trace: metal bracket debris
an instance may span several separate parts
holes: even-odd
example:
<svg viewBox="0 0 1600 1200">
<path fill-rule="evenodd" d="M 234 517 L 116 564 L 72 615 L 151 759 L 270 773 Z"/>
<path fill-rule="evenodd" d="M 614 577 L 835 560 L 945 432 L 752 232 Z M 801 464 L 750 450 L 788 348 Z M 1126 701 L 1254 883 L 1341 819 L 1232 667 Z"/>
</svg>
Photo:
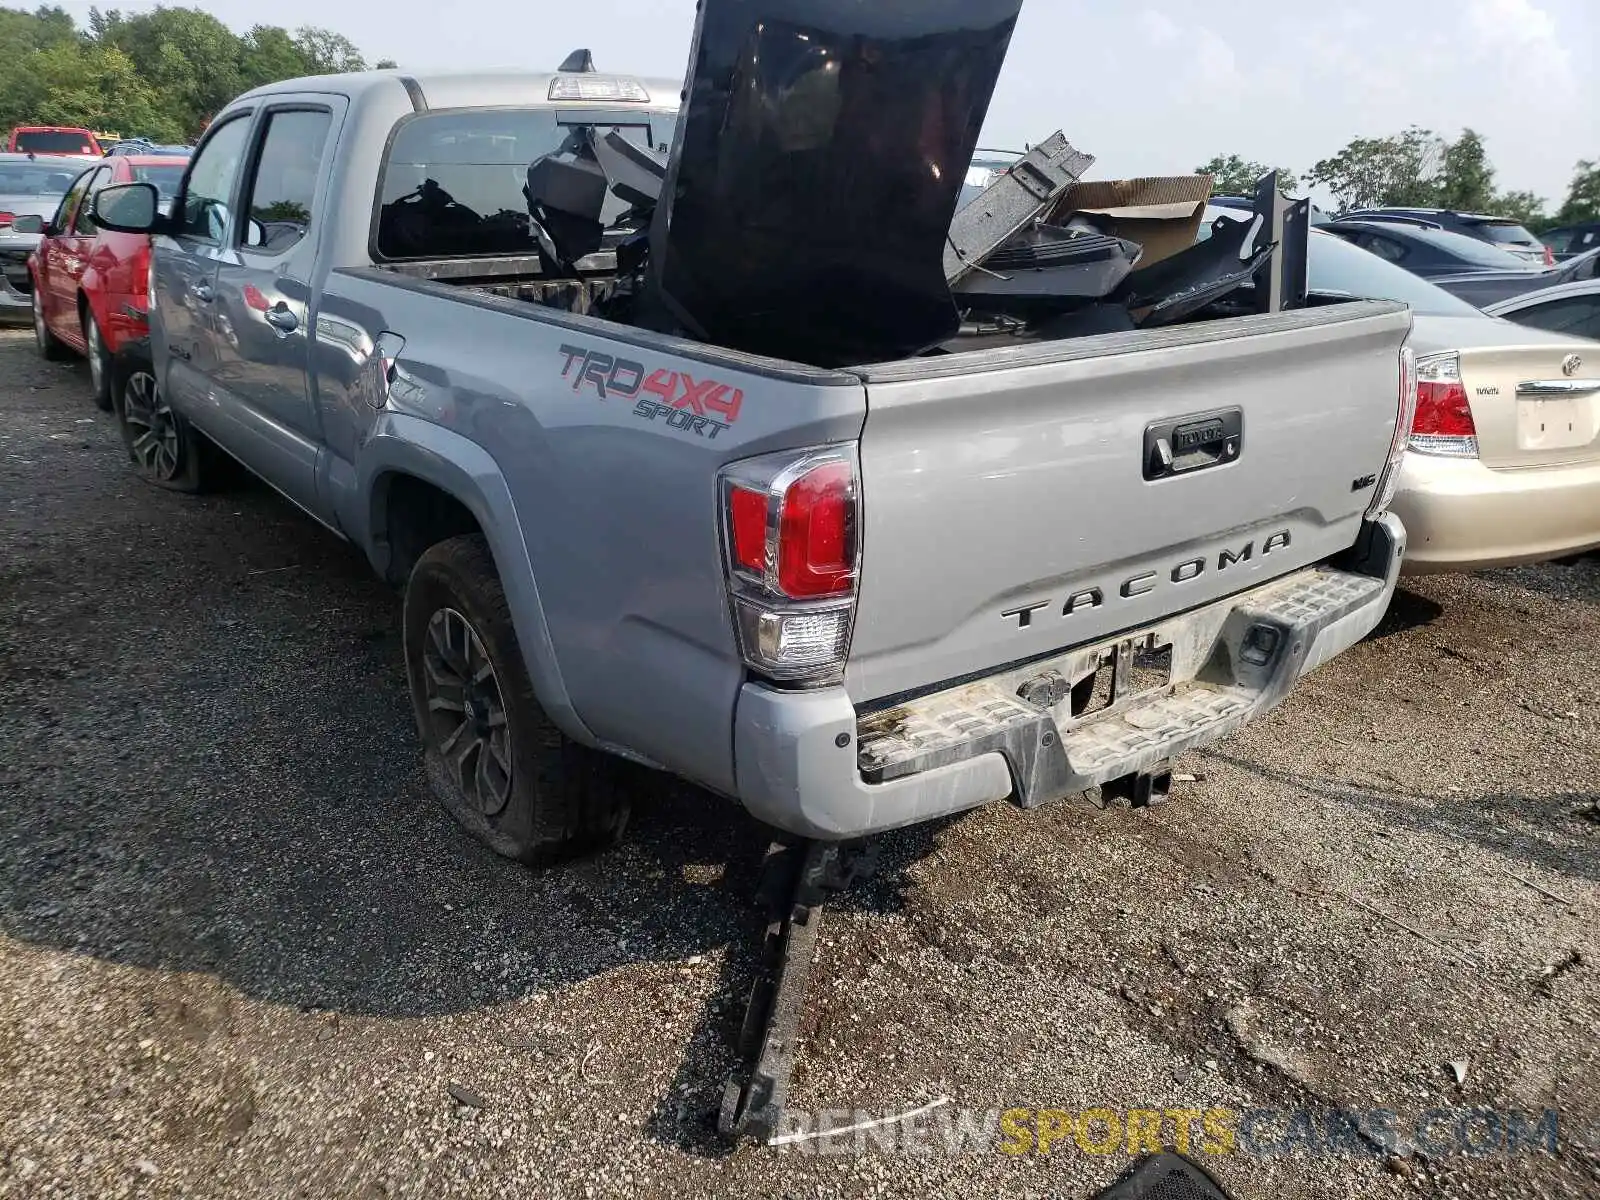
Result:
<svg viewBox="0 0 1600 1200">
<path fill-rule="evenodd" d="M 1308 233 L 1310 225 L 1310 199 L 1293 201 L 1284 196 L 1279 187 L 1279 173 L 1274 171 L 1257 180 L 1253 211 L 1263 220 L 1254 246 L 1258 249 L 1272 248 L 1272 255 L 1259 270 L 1255 290 L 1257 310 L 1265 314 L 1305 307 L 1308 290 Z"/>
<path fill-rule="evenodd" d="M 1094 157 L 1074 149 L 1060 130 L 999 176 L 982 194 L 954 215 L 944 251 L 943 264 L 946 281 L 953 285 L 1064 194 L 1093 165 Z"/>
<path fill-rule="evenodd" d="M 769 910 L 761 964 L 751 991 L 738 1043 L 743 1066 L 726 1085 L 718 1123 L 719 1132 L 730 1141 L 749 1136 L 768 1143 L 776 1135 L 783 1114 L 799 1037 L 799 1022 L 813 964 L 825 898 L 843 890 L 872 868 L 873 847 L 804 841 L 771 843 L 766 853 L 759 894 Z"/>
</svg>

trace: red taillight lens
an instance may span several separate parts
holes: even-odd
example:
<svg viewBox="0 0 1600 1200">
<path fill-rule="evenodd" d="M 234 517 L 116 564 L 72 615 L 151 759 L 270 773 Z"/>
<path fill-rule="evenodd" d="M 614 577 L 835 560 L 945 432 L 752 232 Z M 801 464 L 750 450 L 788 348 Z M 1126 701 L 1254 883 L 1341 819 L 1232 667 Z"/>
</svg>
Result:
<svg viewBox="0 0 1600 1200">
<path fill-rule="evenodd" d="M 735 566 L 760 576 L 766 573 L 767 523 L 769 498 L 767 494 L 734 485 L 729 492 L 729 521 L 731 548 Z"/>
<path fill-rule="evenodd" d="M 851 588 L 854 576 L 854 484 L 852 467 L 847 462 L 831 462 L 812 468 L 791 484 L 784 495 L 779 525 L 778 582 L 780 590 L 790 598 L 807 599 L 846 594 Z"/>
<path fill-rule="evenodd" d="M 1449 382 L 1425 382 L 1419 384 L 1417 413 L 1412 431 L 1417 434 L 1460 437 L 1475 436 L 1476 432 L 1465 388 L 1459 381 Z"/>
<path fill-rule="evenodd" d="M 15 216 L 14 213 L 7 211 L 0 211 L 0 228 L 10 228 L 14 223 Z"/>
<path fill-rule="evenodd" d="M 1543 247 L 1544 262 L 1547 267 L 1554 266 L 1556 261 L 1552 248 L 1547 245 Z"/>
<path fill-rule="evenodd" d="M 1423 453 L 1475 458 L 1478 453 L 1476 431 L 1467 391 L 1460 377 L 1459 355 L 1451 353 L 1426 357 L 1418 361 L 1418 395 L 1416 415 L 1413 422 L 1410 448 Z"/>
</svg>

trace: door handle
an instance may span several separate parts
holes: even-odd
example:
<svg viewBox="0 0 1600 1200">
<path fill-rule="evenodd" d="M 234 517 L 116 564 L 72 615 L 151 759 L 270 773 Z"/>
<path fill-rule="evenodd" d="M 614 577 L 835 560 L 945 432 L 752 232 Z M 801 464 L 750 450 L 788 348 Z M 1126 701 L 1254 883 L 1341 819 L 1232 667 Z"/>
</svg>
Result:
<svg viewBox="0 0 1600 1200">
<path fill-rule="evenodd" d="M 264 313 L 264 318 L 279 337 L 286 337 L 294 332 L 299 326 L 298 318 L 283 300 Z"/>
<path fill-rule="evenodd" d="M 191 285 L 191 294 L 198 300 L 204 303 L 208 303 L 214 299 L 214 290 L 209 284 L 202 282 Z"/>
</svg>

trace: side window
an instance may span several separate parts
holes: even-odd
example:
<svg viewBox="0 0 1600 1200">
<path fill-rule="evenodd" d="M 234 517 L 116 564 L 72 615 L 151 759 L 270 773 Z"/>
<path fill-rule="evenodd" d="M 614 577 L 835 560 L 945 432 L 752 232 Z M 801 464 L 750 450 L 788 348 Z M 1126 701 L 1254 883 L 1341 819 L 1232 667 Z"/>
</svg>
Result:
<svg viewBox="0 0 1600 1200">
<path fill-rule="evenodd" d="M 1587 296 L 1559 300 L 1528 308 L 1509 315 L 1518 323 L 1554 332 L 1593 337 L 1600 333 L 1600 298 Z"/>
<path fill-rule="evenodd" d="M 249 189 L 246 208 L 250 221 L 248 230 L 240 230 L 236 236 L 248 247 L 275 254 L 284 252 L 302 240 L 311 228 L 316 188 L 332 121 L 331 114 L 325 110 L 283 110 L 270 113 Z"/>
<path fill-rule="evenodd" d="M 69 231 L 73 215 L 95 173 L 95 168 L 85 171 L 72 182 L 62 199 L 51 223 L 52 230 L 59 234 Z"/>
<path fill-rule="evenodd" d="M 182 209 L 178 216 L 177 236 L 217 243 L 221 241 L 227 220 L 227 206 L 240 169 L 250 123 L 249 115 L 245 114 L 230 120 L 212 133 L 193 161 L 185 190 Z"/>
<path fill-rule="evenodd" d="M 1398 262 L 1406 256 L 1406 248 L 1401 244 L 1385 237 L 1370 235 L 1363 244 L 1365 248 L 1389 262 Z"/>
<path fill-rule="evenodd" d="M 75 234 L 83 236 L 94 236 L 98 231 L 98 227 L 93 218 L 90 210 L 95 196 L 110 182 L 112 172 L 109 167 L 101 167 L 93 173 L 82 204 L 78 209 L 73 230 Z"/>
</svg>

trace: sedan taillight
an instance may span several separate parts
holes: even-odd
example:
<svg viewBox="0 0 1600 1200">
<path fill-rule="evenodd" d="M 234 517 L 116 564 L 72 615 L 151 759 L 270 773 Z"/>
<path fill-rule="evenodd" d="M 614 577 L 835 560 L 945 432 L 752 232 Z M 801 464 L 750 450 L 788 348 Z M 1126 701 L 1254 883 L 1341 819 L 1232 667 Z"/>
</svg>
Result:
<svg viewBox="0 0 1600 1200">
<path fill-rule="evenodd" d="M 1418 397 L 1409 448 L 1420 453 L 1449 457 L 1476 458 L 1479 454 L 1476 430 L 1466 389 L 1461 379 L 1459 354 L 1453 351 L 1421 357 L 1417 362 Z"/>
</svg>

